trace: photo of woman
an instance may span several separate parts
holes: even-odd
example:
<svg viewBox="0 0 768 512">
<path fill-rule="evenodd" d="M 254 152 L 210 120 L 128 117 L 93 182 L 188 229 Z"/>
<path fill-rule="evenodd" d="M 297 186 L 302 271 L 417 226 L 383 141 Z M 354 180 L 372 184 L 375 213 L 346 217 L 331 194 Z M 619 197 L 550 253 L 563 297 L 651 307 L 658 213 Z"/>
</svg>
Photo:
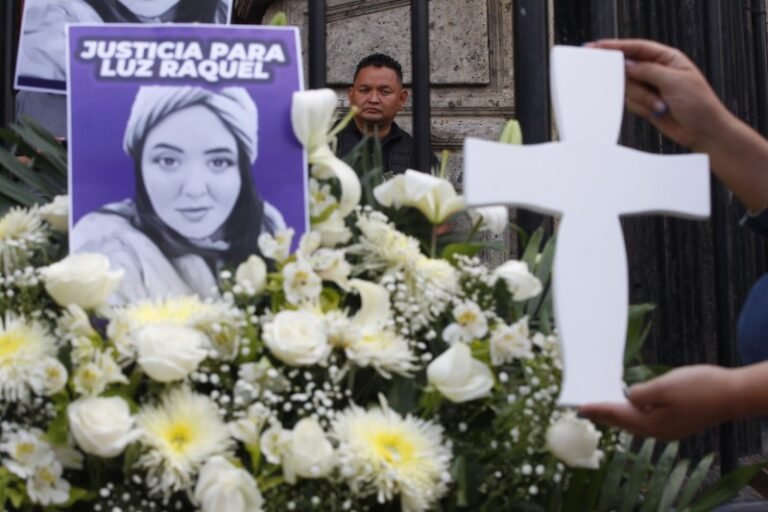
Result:
<svg viewBox="0 0 768 512">
<path fill-rule="evenodd" d="M 207 23 L 228 24 L 232 0 L 26 0 L 17 64 L 17 88 L 65 93 L 66 69 L 66 37 L 65 28 L 68 23 Z"/>
<path fill-rule="evenodd" d="M 79 219 L 71 235 L 71 251 L 102 253 L 109 257 L 112 267 L 126 270 L 121 287 L 113 298 L 119 303 L 145 298 L 195 293 L 202 297 L 217 296 L 217 275 L 226 266 L 235 266 L 259 251 L 257 240 L 261 233 L 272 233 L 286 226 L 282 216 L 275 207 L 262 199 L 252 180 L 252 168 L 258 153 L 258 118 L 256 105 L 245 88 L 230 87 L 215 91 L 196 86 L 170 86 L 155 85 L 140 87 L 131 108 L 123 139 L 123 150 L 133 161 L 135 185 L 134 198 L 109 203 Z"/>
</svg>

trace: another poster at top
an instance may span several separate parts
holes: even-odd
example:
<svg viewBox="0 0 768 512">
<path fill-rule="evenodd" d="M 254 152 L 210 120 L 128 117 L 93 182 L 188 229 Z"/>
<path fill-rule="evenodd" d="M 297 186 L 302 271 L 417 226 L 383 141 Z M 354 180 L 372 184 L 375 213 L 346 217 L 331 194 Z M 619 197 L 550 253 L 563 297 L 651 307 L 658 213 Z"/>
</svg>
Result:
<svg viewBox="0 0 768 512">
<path fill-rule="evenodd" d="M 229 24 L 233 0 L 25 0 L 17 63 L 15 85 L 17 89 L 65 94 L 66 90 L 66 25 L 72 23 L 135 23 L 146 24 L 169 23 L 202 23 Z"/>
<path fill-rule="evenodd" d="M 262 256 L 263 236 L 279 237 L 288 229 L 295 231 L 294 245 L 308 227 L 306 155 L 291 126 L 292 94 L 303 86 L 298 28 L 186 25 L 73 25 L 69 27 L 69 128 L 71 219 L 70 250 L 105 254 L 111 266 L 126 272 L 113 302 L 126 303 L 141 299 L 193 294 L 203 297 L 218 296 L 217 280 L 223 270 L 233 270 L 254 254 Z"/>
</svg>

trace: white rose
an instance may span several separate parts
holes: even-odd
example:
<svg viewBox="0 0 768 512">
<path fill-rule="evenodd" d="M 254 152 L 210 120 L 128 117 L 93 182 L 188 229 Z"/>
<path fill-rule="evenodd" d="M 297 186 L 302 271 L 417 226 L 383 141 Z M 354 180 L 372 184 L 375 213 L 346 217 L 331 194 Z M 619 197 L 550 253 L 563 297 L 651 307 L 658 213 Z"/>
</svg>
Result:
<svg viewBox="0 0 768 512">
<path fill-rule="evenodd" d="M 468 346 L 461 343 L 456 343 L 431 362 L 426 370 L 429 383 L 435 387 L 442 394 L 451 401 L 455 403 L 460 403 L 481 398 L 489 395 L 494 383 L 493 373 L 486 365 L 472 357 Z"/>
<path fill-rule="evenodd" d="M 94 309 L 105 304 L 110 295 L 117 289 L 124 274 L 124 270 L 110 271 L 108 258 L 102 254 L 82 253 L 71 255 L 56 263 L 42 269 L 42 273 L 47 291 L 58 304 L 65 307 L 73 304 L 85 309 Z"/>
<path fill-rule="evenodd" d="M 199 365 L 207 356 L 208 339 L 204 334 L 195 329 L 183 326 L 159 324 L 145 327 L 137 331 L 134 338 L 138 354 L 137 362 L 148 375 L 154 380 L 165 383 L 184 379 L 190 373 L 196 370 Z"/>
<path fill-rule="evenodd" d="M 604 455 L 602 451 L 598 449 L 599 441 L 602 435 L 589 420 L 578 418 L 574 411 L 568 411 L 550 426 L 546 434 L 546 444 L 550 452 L 569 466 L 593 469 L 597 469 Z"/>
<path fill-rule="evenodd" d="M 324 360 L 330 353 L 331 347 L 327 339 L 323 320 L 316 315 L 305 311 L 282 311 L 275 316 L 271 322 L 267 323 L 264 327 L 263 335 L 265 344 L 275 356 L 283 362 L 291 366 L 307 366 L 316 364 Z"/>
<path fill-rule="evenodd" d="M 119 397 L 100 398 L 91 397 L 80 399 L 69 404 L 67 411 L 70 429 L 79 447 L 86 453 L 106 458 L 114 457 L 122 453 L 127 445 L 136 440 L 138 433 L 134 428 L 134 421 L 127 403 Z"/>
<path fill-rule="evenodd" d="M 283 458 L 283 469 L 286 482 L 293 485 L 298 477 L 312 479 L 323 477 L 330 473 L 334 466 L 335 462 L 334 450 L 321 427 L 315 419 L 309 418 L 304 418 L 297 423 L 291 432 Z"/>
<path fill-rule="evenodd" d="M 222 456 L 214 456 L 206 462 L 200 472 L 194 494 L 195 499 L 200 503 L 202 512 L 259 512 L 263 510 L 264 500 L 253 477 L 246 471 L 233 465 Z"/>
<path fill-rule="evenodd" d="M 39 210 L 40 216 L 52 226 L 56 230 L 64 233 L 68 232 L 69 206 L 69 197 L 66 195 L 57 195 L 52 202 L 42 206 Z"/>
<path fill-rule="evenodd" d="M 513 300 L 518 301 L 523 301 L 536 296 L 542 292 L 542 285 L 538 278 L 529 271 L 527 263 L 515 260 L 509 260 L 494 270 L 493 274 L 498 278 L 503 279 L 506 283 L 508 291 L 513 295 Z"/>
<path fill-rule="evenodd" d="M 267 273 L 267 268 L 263 259 L 256 255 L 251 255 L 247 260 L 239 265 L 235 274 L 235 282 L 246 290 L 249 295 L 255 295 L 263 291 L 266 285 Z"/>
</svg>

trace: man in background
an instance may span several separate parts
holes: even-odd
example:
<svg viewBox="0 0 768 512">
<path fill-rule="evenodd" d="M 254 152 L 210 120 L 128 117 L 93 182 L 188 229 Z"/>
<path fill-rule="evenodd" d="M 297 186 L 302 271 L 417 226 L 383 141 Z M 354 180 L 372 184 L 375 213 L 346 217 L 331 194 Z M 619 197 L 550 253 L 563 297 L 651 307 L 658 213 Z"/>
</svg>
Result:
<svg viewBox="0 0 768 512">
<path fill-rule="evenodd" d="M 412 137 L 393 120 L 405 105 L 409 92 L 403 88 L 402 66 L 396 59 L 384 54 L 376 53 L 363 58 L 358 64 L 354 75 L 353 84 L 348 90 L 350 105 L 357 108 L 357 113 L 354 118 L 338 135 L 337 156 L 344 157 L 367 135 L 371 136 L 370 153 L 374 151 L 373 137 L 377 137 L 381 145 L 383 172 L 385 176 L 404 173 L 406 169 L 416 169 L 416 156 Z M 437 166 L 438 162 L 433 154 L 431 166 Z M 429 173 L 431 169 L 417 169 Z"/>
</svg>

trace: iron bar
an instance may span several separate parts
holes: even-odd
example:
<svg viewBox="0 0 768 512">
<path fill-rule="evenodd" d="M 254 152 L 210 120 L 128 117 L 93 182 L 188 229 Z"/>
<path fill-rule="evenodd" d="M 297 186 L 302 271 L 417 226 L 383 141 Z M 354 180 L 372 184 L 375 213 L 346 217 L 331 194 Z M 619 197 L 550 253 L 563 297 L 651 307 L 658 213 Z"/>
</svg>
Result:
<svg viewBox="0 0 768 512">
<path fill-rule="evenodd" d="M 416 154 L 417 169 L 423 171 L 430 171 L 431 147 L 430 141 L 431 123 L 430 94 L 429 27 L 429 0 L 411 0 L 411 35 L 412 57 L 412 89 L 414 150 Z"/>
<path fill-rule="evenodd" d="M 325 87 L 327 82 L 326 13 L 326 0 L 308 0 L 309 10 L 308 50 L 309 58 L 309 86 L 312 90 Z"/>
<path fill-rule="evenodd" d="M 14 0 L 8 0 L 2 2 L 0 22 L 0 92 L 1 96 L 0 109 L 0 119 L 4 126 L 13 120 L 15 111 L 14 106 L 13 81 L 14 77 L 14 64 L 16 49 L 16 23 L 18 16 L 18 2 Z"/>
<path fill-rule="evenodd" d="M 591 39 L 615 38 L 618 34 L 618 27 L 617 4 L 616 0 L 591 0 L 591 13 L 592 17 L 591 30 Z"/>
<path fill-rule="evenodd" d="M 524 144 L 547 143 L 551 138 L 551 114 L 549 96 L 549 67 L 548 2 L 537 0 L 515 0 L 513 13 L 514 25 L 513 30 L 515 51 L 514 66 L 515 88 L 515 112 L 522 129 Z M 517 223 L 525 232 L 530 234 L 543 224 L 544 216 L 525 210 L 517 210 Z"/>
<path fill-rule="evenodd" d="M 714 274 L 716 291 L 715 296 L 717 312 L 717 357 L 720 365 L 731 367 L 735 365 L 733 328 L 734 310 L 732 302 L 733 290 L 730 275 L 730 265 L 733 261 L 732 254 L 733 242 L 729 236 L 720 240 L 714 246 L 715 265 Z M 709 79 L 713 87 L 720 97 L 725 97 L 726 78 L 725 73 L 722 5 L 721 0 L 707 0 L 706 8 L 708 31 L 708 60 L 707 64 Z M 728 214 L 727 209 L 729 192 L 712 177 L 712 232 L 717 235 L 731 235 L 727 225 Z M 726 474 L 737 467 L 737 440 L 735 424 L 725 423 L 719 427 L 719 435 L 721 474 Z"/>
</svg>

